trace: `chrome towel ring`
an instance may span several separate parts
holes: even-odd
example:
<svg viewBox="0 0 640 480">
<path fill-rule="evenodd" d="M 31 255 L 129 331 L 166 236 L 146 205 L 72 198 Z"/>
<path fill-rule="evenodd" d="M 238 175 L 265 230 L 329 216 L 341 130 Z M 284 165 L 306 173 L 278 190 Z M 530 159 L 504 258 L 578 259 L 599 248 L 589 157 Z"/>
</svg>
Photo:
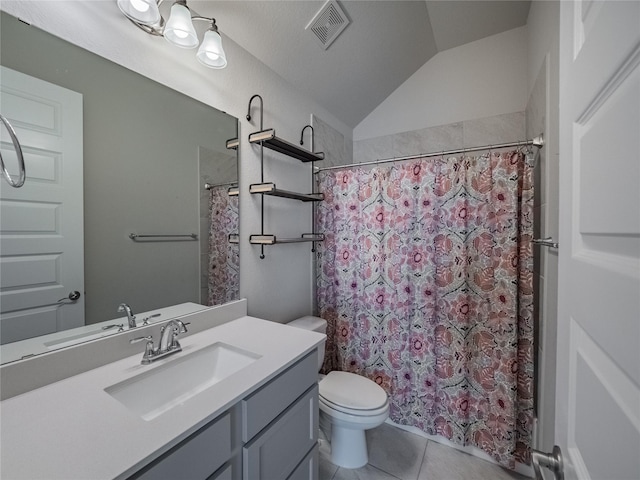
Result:
<svg viewBox="0 0 640 480">
<path fill-rule="evenodd" d="M 11 124 L 4 116 L 0 114 L 0 120 L 8 132 L 11 138 L 18 158 L 19 170 L 19 177 L 16 183 L 9 173 L 6 167 L 0 150 L 0 166 L 2 175 L 9 184 L 10 185 L 15 188 L 19 188 L 23 186 L 26 178 L 26 171 L 22 149 L 15 132 Z"/>
</svg>

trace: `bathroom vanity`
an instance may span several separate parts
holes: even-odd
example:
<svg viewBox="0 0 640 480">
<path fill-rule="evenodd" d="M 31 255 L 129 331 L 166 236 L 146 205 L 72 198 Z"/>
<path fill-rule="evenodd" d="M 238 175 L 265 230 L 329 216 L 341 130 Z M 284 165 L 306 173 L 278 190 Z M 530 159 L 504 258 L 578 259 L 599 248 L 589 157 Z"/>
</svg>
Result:
<svg viewBox="0 0 640 480">
<path fill-rule="evenodd" d="M 183 351 L 148 365 L 141 365 L 142 345 L 139 353 L 5 400 L 0 404 L 2 443 L 0 477 L 10 479 L 60 478 L 125 479 L 317 479 L 318 392 L 317 387 L 317 347 L 324 339 L 324 335 L 246 316 L 180 339 Z"/>
</svg>

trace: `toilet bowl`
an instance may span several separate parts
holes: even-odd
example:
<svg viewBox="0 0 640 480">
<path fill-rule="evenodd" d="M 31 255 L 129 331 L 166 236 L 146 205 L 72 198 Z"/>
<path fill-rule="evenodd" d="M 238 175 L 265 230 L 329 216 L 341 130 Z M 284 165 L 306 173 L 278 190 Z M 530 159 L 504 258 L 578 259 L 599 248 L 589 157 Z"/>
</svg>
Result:
<svg viewBox="0 0 640 480">
<path fill-rule="evenodd" d="M 387 394 L 379 385 L 367 378 L 353 373 L 338 371 L 333 371 L 321 377 L 319 383 L 319 400 L 321 423 L 329 421 L 331 429 L 330 445 L 331 449 L 330 460 L 335 465 L 346 468 L 358 468 L 368 464 L 368 458 L 365 431 L 380 426 L 389 416 L 389 406 Z M 325 333 L 326 331 L 326 321 L 318 317 L 306 316 L 291 322 L 287 325 Z M 319 370 L 324 359 L 324 344 L 319 346 Z"/>
</svg>

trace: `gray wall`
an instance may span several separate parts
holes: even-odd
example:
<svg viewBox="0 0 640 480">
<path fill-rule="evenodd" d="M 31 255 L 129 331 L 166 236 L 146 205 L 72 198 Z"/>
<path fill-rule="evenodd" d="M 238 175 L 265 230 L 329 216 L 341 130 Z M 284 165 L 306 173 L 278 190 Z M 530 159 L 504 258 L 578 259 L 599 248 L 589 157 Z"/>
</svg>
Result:
<svg viewBox="0 0 640 480">
<path fill-rule="evenodd" d="M 84 191 L 86 316 L 88 324 L 116 317 L 116 308 L 120 302 L 130 303 L 134 311 L 142 311 L 189 301 L 199 302 L 199 242 L 136 243 L 128 238 L 128 233 L 199 233 L 198 147 L 225 152 L 225 140 L 236 136 L 237 121 L 230 116 L 93 54 L 18 21 L 2 12 L 0 62 L 5 66 L 78 92 L 84 96 Z"/>
</svg>

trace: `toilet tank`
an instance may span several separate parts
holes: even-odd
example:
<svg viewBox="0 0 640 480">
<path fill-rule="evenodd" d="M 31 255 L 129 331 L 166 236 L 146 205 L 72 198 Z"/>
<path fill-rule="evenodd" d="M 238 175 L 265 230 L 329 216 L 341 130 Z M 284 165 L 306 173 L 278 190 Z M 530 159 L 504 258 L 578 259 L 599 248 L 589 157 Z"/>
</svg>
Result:
<svg viewBox="0 0 640 480">
<path fill-rule="evenodd" d="M 314 316 L 304 316 L 289 322 L 287 325 L 321 333 L 326 335 L 327 322 L 322 318 Z M 318 372 L 321 369 L 324 362 L 325 350 L 325 340 L 318 347 Z"/>
</svg>

